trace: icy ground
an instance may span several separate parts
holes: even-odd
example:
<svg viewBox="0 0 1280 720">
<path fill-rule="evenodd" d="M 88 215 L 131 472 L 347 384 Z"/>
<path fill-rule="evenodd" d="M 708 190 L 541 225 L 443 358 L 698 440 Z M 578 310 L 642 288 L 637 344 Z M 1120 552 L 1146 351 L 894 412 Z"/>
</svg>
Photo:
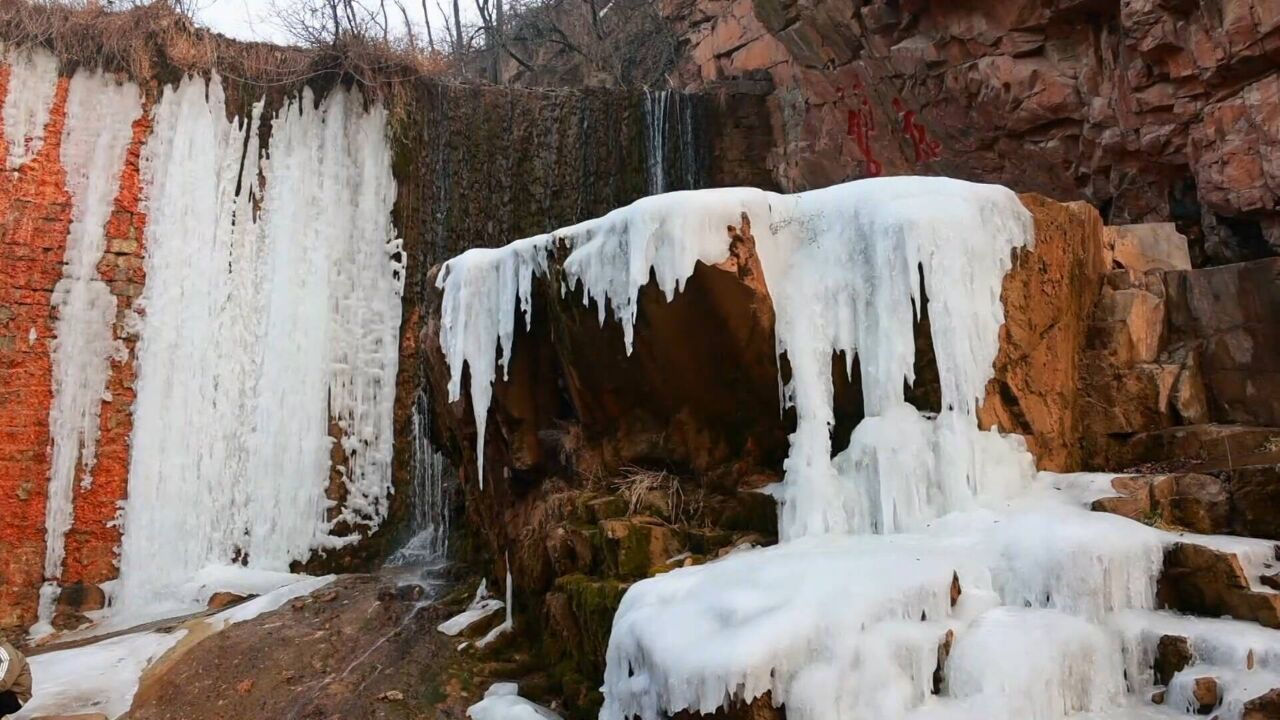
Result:
<svg viewBox="0 0 1280 720">
<path fill-rule="evenodd" d="M 34 685 L 32 702 L 13 718 L 20 720 L 46 715 L 67 715 L 83 713 L 100 713 L 113 720 L 129 710 L 145 671 L 186 637 L 191 630 L 185 627 L 169 633 L 142 632 L 118 636 L 79 647 L 48 652 L 30 657 Z M 197 635 L 220 631 L 234 624 L 247 621 L 279 608 L 292 599 L 312 593 L 333 581 L 335 575 L 321 577 L 293 578 L 292 582 L 267 591 L 261 596 L 195 622 L 207 625 Z M 231 580 L 239 591 L 248 593 L 266 587 L 259 577 L 255 583 L 251 577 L 225 578 Z M 210 573 L 206 579 L 217 580 L 216 573 Z"/>
</svg>

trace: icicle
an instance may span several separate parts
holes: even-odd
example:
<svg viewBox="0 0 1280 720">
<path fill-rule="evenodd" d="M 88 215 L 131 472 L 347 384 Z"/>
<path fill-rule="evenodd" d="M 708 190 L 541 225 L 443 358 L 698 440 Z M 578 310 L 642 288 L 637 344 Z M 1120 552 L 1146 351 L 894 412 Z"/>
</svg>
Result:
<svg viewBox="0 0 1280 720">
<path fill-rule="evenodd" d="M 476 647 L 484 648 L 514 628 L 513 605 L 513 586 L 508 555 L 503 559 L 506 563 L 505 594 L 506 598 L 505 605 L 506 616 L 504 622 L 494 628 L 476 643 Z"/>
<path fill-rule="evenodd" d="M 8 88 L 3 105 L 3 124 L 7 147 L 7 168 L 14 171 L 37 155 L 44 142 L 44 129 L 49 119 L 58 81 L 58 60 L 53 54 L 42 48 L 24 48 L 10 47 L 5 54 L 4 61 L 10 68 Z"/>
<path fill-rule="evenodd" d="M 496 375 L 495 356 L 505 378 L 511 354 L 517 313 L 523 315 L 526 327 L 532 327 L 532 277 L 545 275 L 553 239 L 549 234 L 517 241 L 503 248 L 470 250 L 443 264 L 436 285 L 443 290 L 440 343 L 450 369 L 449 402 L 460 399 L 464 364 L 470 370 L 469 383 L 474 420 L 477 431 L 477 476 L 480 488 L 484 487 L 484 445 L 488 411 Z"/>
<path fill-rule="evenodd" d="M 50 300 L 57 313 L 52 350 L 53 398 L 50 413 L 52 453 L 46 516 L 45 579 L 56 580 L 61 574 L 65 551 L 65 537 L 72 524 L 74 483 L 79 470 L 82 487 L 90 487 L 99 431 L 99 420 L 112 358 L 124 351 L 112 335 L 118 303 L 97 270 L 106 248 L 105 227 L 113 207 L 134 122 L 141 112 L 140 88 L 131 83 L 120 84 L 98 72 L 80 71 L 70 81 L 60 159 L 65 170 L 72 206 L 72 220 L 67 240 L 63 273 Z"/>
</svg>

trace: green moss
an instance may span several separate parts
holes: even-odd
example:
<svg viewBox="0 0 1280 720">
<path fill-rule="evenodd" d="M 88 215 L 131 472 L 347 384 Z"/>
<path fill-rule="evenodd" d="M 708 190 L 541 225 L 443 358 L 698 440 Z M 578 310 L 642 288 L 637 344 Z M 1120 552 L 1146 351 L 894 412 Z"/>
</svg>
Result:
<svg viewBox="0 0 1280 720">
<path fill-rule="evenodd" d="M 629 584 L 611 579 L 602 579 L 579 575 L 571 575 L 557 578 L 554 589 L 567 595 L 582 638 L 574 647 L 565 646 L 558 648 L 580 673 L 589 678 L 603 677 L 604 659 L 615 613 Z"/>
</svg>

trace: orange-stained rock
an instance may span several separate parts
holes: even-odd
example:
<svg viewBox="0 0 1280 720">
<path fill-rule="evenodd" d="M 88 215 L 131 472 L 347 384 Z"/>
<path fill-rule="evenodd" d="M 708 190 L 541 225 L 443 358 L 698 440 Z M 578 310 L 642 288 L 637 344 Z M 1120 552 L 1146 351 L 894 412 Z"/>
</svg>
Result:
<svg viewBox="0 0 1280 720">
<path fill-rule="evenodd" d="M 45 501 L 50 470 L 49 414 L 52 400 L 50 342 L 53 336 L 54 319 L 50 293 L 62 273 L 62 264 L 70 222 L 70 198 L 65 186 L 65 173 L 59 162 L 68 83 L 65 77 L 59 81 L 39 153 L 13 173 L 0 171 L 0 505 L 5 513 L 0 532 L 0 631 L 28 627 L 36 619 L 37 591 L 44 578 L 45 528 Z M 8 95 L 8 68 L 0 64 L 0 98 Z"/>
<path fill-rule="evenodd" d="M 1242 720 L 1273 720 L 1280 716 L 1280 687 L 1246 702 L 1243 707 Z"/>
<path fill-rule="evenodd" d="M 1022 195 L 1022 199 L 1036 219 L 1036 250 L 1020 251 L 1012 271 L 1006 277 L 1001 297 L 1006 313 L 993 377 L 978 416 L 984 428 L 995 426 L 1003 431 L 1023 434 L 1041 469 L 1072 470 L 1081 464 L 1079 437 L 1085 415 L 1078 393 L 1081 369 L 1080 361 L 1090 317 L 1105 271 L 1101 219 L 1094 209 L 1082 203 L 1060 204 L 1035 195 Z"/>
<path fill-rule="evenodd" d="M 1096 500 L 1092 505 L 1092 510 L 1108 512 L 1149 524 L 1179 528 L 1202 534 L 1226 534 L 1234 532 L 1237 525 L 1233 516 L 1234 507 L 1226 485 L 1218 477 L 1196 474 L 1171 474 L 1167 475 L 1149 475 L 1121 476 L 1114 479 L 1111 484 L 1119 495 Z"/>
</svg>

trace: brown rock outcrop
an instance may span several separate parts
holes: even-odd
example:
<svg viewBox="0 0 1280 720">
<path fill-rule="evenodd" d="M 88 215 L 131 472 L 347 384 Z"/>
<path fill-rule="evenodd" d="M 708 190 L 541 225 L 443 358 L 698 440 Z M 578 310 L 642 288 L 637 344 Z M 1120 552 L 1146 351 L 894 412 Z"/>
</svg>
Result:
<svg viewBox="0 0 1280 720">
<path fill-rule="evenodd" d="M 1280 689 L 1273 689 L 1267 693 L 1246 702 L 1243 707 L 1242 720 L 1272 720 L 1280 716 Z"/>
<path fill-rule="evenodd" d="M 1220 534 L 1232 532 L 1235 526 L 1230 511 L 1229 497 L 1222 481 L 1212 476 L 1192 474 L 1121 476 L 1114 479 L 1111 484 L 1120 495 L 1096 500 L 1091 509 L 1117 514 L 1140 522 L 1180 528 L 1202 534 Z"/>
<path fill-rule="evenodd" d="M 1167 685 L 1176 673 L 1181 671 L 1193 661 L 1193 653 L 1188 639 L 1182 636 L 1170 635 L 1164 635 L 1158 640 L 1154 665 L 1155 680 L 1157 685 Z"/>
<path fill-rule="evenodd" d="M 1184 347 L 1199 358 L 1199 369 L 1205 384 L 1211 421 L 1276 427 L 1280 426 L 1280 320 L 1280 257 L 1201 270 L 1171 272 L 1164 274 L 1171 345 Z"/>
<path fill-rule="evenodd" d="M 1080 364 L 1087 328 L 1105 269 L 1101 220 L 1094 209 L 1083 203 L 1060 204 L 1032 194 L 1020 197 L 1036 218 L 1036 250 L 1022 251 L 1004 283 L 1001 296 L 1006 313 L 993 377 L 978 416 L 982 426 L 1023 434 L 1041 469 L 1068 470 L 1081 466 L 1079 438 L 1087 415 L 1078 391 L 1082 368 Z"/>
<path fill-rule="evenodd" d="M 1001 2 L 937 2 L 749 0 L 665 0 L 664 11 L 689 44 L 679 81 L 690 88 L 730 78 L 766 76 L 775 84 L 770 104 L 779 136 L 770 164 L 784 190 L 817 187 L 852 178 L 885 174 L 939 174 L 995 182 L 1065 200 L 1084 198 L 1104 209 L 1109 223 L 1175 221 L 1192 237 L 1192 259 L 1223 263 L 1280 253 L 1280 75 L 1274 71 L 1280 54 L 1280 10 L 1273 0 L 1227 0 L 1217 3 L 1030 1 Z"/>
<path fill-rule="evenodd" d="M 475 478 L 477 441 L 467 390 L 459 402 L 447 403 L 447 366 L 439 345 L 440 293 L 429 292 L 415 341 L 431 397 L 433 440 L 459 467 L 468 527 L 479 541 L 471 550 L 493 561 L 490 574 L 502 577 L 509 556 L 518 611 L 537 617 L 541 643 L 551 657 L 566 659 L 585 678 L 598 678 L 613 611 L 629 582 L 684 565 L 702 563 L 745 543 L 768 544 L 777 536 L 774 500 L 756 490 L 778 480 L 792 418 L 779 412 L 773 310 L 750 230 L 751 217 L 729 230 L 730 256 L 717 266 L 700 265 L 670 303 L 651 285 L 641 288 L 632 355 L 627 355 L 619 325 L 583 305 L 580 290 L 561 296 L 557 263 L 552 263 L 549 280 L 534 279 L 532 328 L 517 323 L 508 377 L 495 382 L 486 436 L 483 490 Z M 1101 219 L 1086 203 L 1062 205 L 1038 196 L 1022 196 L 1036 220 L 1036 250 L 1019 252 L 1002 288 L 1006 320 L 980 419 L 982 425 L 1025 434 L 1042 467 L 1068 470 L 1080 466 L 1078 438 L 1083 417 L 1077 391 L 1085 333 L 1105 268 Z M 837 435 L 844 435 L 863 417 L 858 372 L 846 377 L 842 357 L 833 361 Z M 939 400 L 925 301 L 925 316 L 916 326 L 919 379 L 911 398 L 925 407 Z"/>
<path fill-rule="evenodd" d="M 1182 612 L 1210 617 L 1228 616 L 1238 619 L 1256 622 L 1266 627 L 1280 629 L 1280 594 L 1253 590 L 1249 578 L 1235 555 L 1187 542 L 1170 545 L 1165 551 L 1163 571 L 1158 581 L 1157 596 L 1161 606 Z"/>
</svg>

